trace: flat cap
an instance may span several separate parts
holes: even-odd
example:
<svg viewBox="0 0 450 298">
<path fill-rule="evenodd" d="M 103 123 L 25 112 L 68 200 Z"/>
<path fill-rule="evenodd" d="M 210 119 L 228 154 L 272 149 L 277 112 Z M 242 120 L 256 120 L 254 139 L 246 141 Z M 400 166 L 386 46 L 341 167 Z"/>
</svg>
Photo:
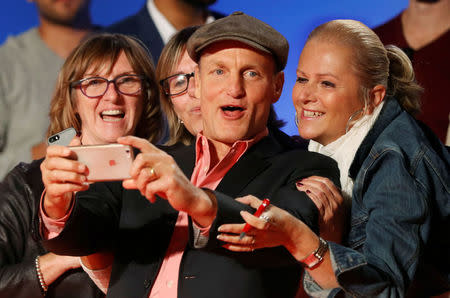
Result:
<svg viewBox="0 0 450 298">
<path fill-rule="evenodd" d="M 216 42 L 226 40 L 232 40 L 241 42 L 256 49 L 272 54 L 275 60 L 278 70 L 283 70 L 286 66 L 288 55 L 289 45 L 285 37 L 271 26 L 251 16 L 247 15 L 242 12 L 235 12 L 228 16 L 217 20 L 211 23 L 201 26 L 189 39 L 187 45 L 187 51 L 189 55 L 194 61 L 198 62 L 201 55 L 201 51 L 210 45 Z"/>
</svg>

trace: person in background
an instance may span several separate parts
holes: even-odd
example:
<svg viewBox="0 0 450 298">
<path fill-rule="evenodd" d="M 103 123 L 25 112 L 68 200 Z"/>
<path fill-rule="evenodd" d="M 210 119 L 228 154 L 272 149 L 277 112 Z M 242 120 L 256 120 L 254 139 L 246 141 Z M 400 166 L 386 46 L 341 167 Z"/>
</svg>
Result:
<svg viewBox="0 0 450 298">
<path fill-rule="evenodd" d="M 304 264 L 307 273 L 304 279 L 305 290 L 313 297 L 332 297 L 341 295 L 363 297 L 430 297 L 450 290 L 450 261 L 448 232 L 450 228 L 450 154 L 436 136 L 425 126 L 419 125 L 412 115 L 418 111 L 421 88 L 416 84 L 410 59 L 396 46 L 384 46 L 374 32 L 360 22 L 352 20 L 334 20 L 321 25 L 312 31 L 301 54 L 297 70 L 297 80 L 292 93 L 297 115 L 300 137 L 311 139 L 308 149 L 333 157 L 338 163 L 341 172 L 342 192 L 351 195 L 352 208 L 350 229 L 342 245 L 322 239 L 302 222 L 280 208 L 271 205 L 265 214 L 267 222 L 246 212 L 242 214 L 245 221 L 256 228 L 248 233 L 254 236 L 254 243 L 250 246 L 238 237 L 242 224 L 224 225 L 218 229 L 223 233 L 218 238 L 227 242 L 226 247 L 233 251 L 248 251 L 258 248 L 284 245 L 299 262 Z M 336 193 L 332 184 L 324 184 L 320 188 L 322 196 L 332 201 Z M 237 199 L 255 208 L 261 201 L 253 196 Z M 311 185 L 301 180 L 297 182 L 304 191 L 311 191 Z"/>
<path fill-rule="evenodd" d="M 305 194 L 295 189 L 295 180 L 314 174 L 328 177 L 339 185 L 336 164 L 325 156 L 284 146 L 269 134 L 267 127 L 271 105 L 280 97 L 284 80 L 283 70 L 287 62 L 288 43 L 281 34 L 263 22 L 239 12 L 199 28 L 188 41 L 187 50 L 191 58 L 198 63 L 195 73 L 195 91 L 201 105 L 203 128 L 195 143 L 188 146 L 165 147 L 163 152 L 142 139 L 131 137 L 118 138 L 119 143 L 132 145 L 140 150 L 130 172 L 131 178 L 119 183 L 95 183 L 86 191 L 78 192 L 75 199 L 48 190 L 43 198 L 42 220 L 47 230 L 55 228 L 60 232 L 54 237 L 46 237 L 45 246 L 58 253 L 84 255 L 109 246 L 114 250 L 114 258 L 107 295 L 111 297 L 131 296 L 137 297 L 294 297 L 302 268 L 281 247 L 253 255 L 228 253 L 216 240 L 217 228 L 220 224 L 236 220 L 243 209 L 252 210 L 235 201 L 234 196 L 241 194 L 260 194 L 271 198 L 273 203 L 287 210 L 316 228 L 317 211 L 312 202 Z M 78 175 L 65 178 L 78 186 L 84 174 L 78 170 Z M 101 275 L 104 268 L 93 268 L 96 274 Z M 251 242 L 251 236 L 244 239 Z"/>
<path fill-rule="evenodd" d="M 450 145 L 450 125 L 450 102 L 446 88 L 450 83 L 450 73 L 446 70 L 450 68 L 450 60 L 448 56 L 450 49 L 450 0 L 410 0 L 407 8 L 394 18 L 386 23 L 374 29 L 377 34 L 385 45 L 392 44 L 402 48 L 411 60 L 419 84 L 425 89 L 421 99 L 421 113 L 416 117 L 432 129 L 444 144 Z"/>
<path fill-rule="evenodd" d="M 157 64 L 159 57 L 164 46 L 175 33 L 185 27 L 210 23 L 216 19 L 223 17 L 223 14 L 208 10 L 208 6 L 216 2 L 216 0 L 147 0 L 145 4 L 138 13 L 105 28 L 106 32 L 120 33 L 134 36 L 140 39 L 148 48 L 153 58 L 154 63 Z"/>
<path fill-rule="evenodd" d="M 156 143 L 160 138 L 162 121 L 158 98 L 158 88 L 151 59 L 146 51 L 136 39 L 120 35 L 105 34 L 90 37 L 79 45 L 67 59 L 58 76 L 55 93 L 51 102 L 50 115 L 51 123 L 46 134 L 49 136 L 73 126 L 80 134 L 71 144 L 95 144 L 112 143 L 119 136 L 133 134 Z M 55 170 L 66 161 L 65 156 L 55 156 L 54 151 L 65 147 L 55 145 L 49 146 L 46 160 L 36 160 L 30 164 L 22 163 L 15 167 L 0 184 L 0 297 L 40 297 L 43 293 L 48 297 L 100 297 L 104 296 L 81 269 L 79 259 L 75 257 L 59 256 L 47 251 L 38 240 L 39 227 L 36 220 L 38 216 L 40 198 L 44 188 L 43 179 L 52 179 L 57 187 L 64 186 L 59 174 L 52 177 L 45 176 L 47 169 L 51 167 Z M 93 84 L 104 87 L 98 93 L 91 90 Z M 114 80 L 109 84 L 99 77 Z M 43 167 L 42 175 L 39 167 Z"/>
<path fill-rule="evenodd" d="M 183 29 L 176 33 L 169 41 L 164 48 L 162 52 L 156 68 L 156 76 L 160 83 L 161 87 L 161 93 L 160 100 L 162 109 L 168 123 L 169 131 L 169 141 L 165 144 L 169 146 L 178 143 L 186 145 L 192 144 L 195 140 L 196 136 L 202 129 L 202 121 L 200 107 L 200 100 L 195 97 L 195 87 L 194 70 L 197 65 L 188 54 L 186 50 L 186 45 L 189 38 L 199 27 L 197 26 L 191 26 Z"/>
<path fill-rule="evenodd" d="M 9 37 L 0 49 L 0 180 L 17 164 L 22 161 L 29 162 L 33 159 L 42 157 L 45 153 L 44 139 L 46 130 L 49 124 L 48 112 L 58 72 L 66 57 L 93 28 L 89 12 L 90 0 L 57 1 L 45 0 L 34 0 L 39 14 L 39 26 L 31 29 L 15 37 Z"/>
</svg>

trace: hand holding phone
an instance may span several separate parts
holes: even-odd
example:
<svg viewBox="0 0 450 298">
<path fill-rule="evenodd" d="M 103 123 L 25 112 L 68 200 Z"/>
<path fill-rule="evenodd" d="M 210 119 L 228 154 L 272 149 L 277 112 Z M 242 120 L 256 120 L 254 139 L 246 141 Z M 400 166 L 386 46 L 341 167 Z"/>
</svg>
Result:
<svg viewBox="0 0 450 298">
<path fill-rule="evenodd" d="M 134 157 L 133 150 L 131 146 L 119 144 L 107 144 L 105 145 L 98 145 L 76 146 L 69 147 L 76 155 L 78 161 L 84 164 L 88 167 L 89 172 L 87 176 L 87 182 L 123 180 L 130 178 L 130 170 Z"/>
</svg>

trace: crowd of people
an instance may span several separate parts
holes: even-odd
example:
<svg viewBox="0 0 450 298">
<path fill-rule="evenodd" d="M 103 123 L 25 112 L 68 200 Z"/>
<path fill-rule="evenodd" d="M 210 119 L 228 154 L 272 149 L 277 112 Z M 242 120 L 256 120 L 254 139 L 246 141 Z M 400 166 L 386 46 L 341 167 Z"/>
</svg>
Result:
<svg viewBox="0 0 450 298">
<path fill-rule="evenodd" d="M 0 62 L 8 67 L 8 76 L 0 71 L 0 96 L 17 101 L 21 107 L 1 99 L 7 109 L 1 111 L 0 166 L 5 176 L 0 184 L 0 297 L 296 297 L 448 297 L 450 293 L 450 154 L 439 131 L 420 121 L 422 105 L 434 105 L 425 96 L 429 87 L 416 79 L 414 62 L 404 49 L 383 43 L 384 39 L 358 20 L 333 20 L 317 26 L 310 34 L 299 56 L 296 82 L 291 94 L 299 136 L 289 136 L 280 130 L 283 120 L 277 118 L 273 105 L 281 96 L 289 48 L 286 37 L 269 25 L 240 11 L 227 16 L 207 10 L 212 1 L 148 1 L 138 14 L 104 29 L 92 25 L 89 14 L 90 0 L 73 1 L 66 5 L 37 0 L 41 25 L 7 42 L 0 49 Z M 88 177 L 92 169 L 78 159 L 71 147 L 118 143 L 134 148 L 134 159 L 125 180 L 91 182 Z M 26 136 L 28 152 L 16 150 L 14 114 L 26 105 L 30 118 L 39 116 L 33 108 L 37 99 L 45 113 L 38 125 L 30 121 L 30 132 L 46 125 L 46 135 Z M 76 134 L 68 145 L 46 145 L 44 139 L 74 127 Z M 50 62 L 49 73 L 36 78 L 30 70 L 41 66 Z M 447 0 L 424 4 L 411 0 L 411 11 L 422 5 L 450 5 Z M 13 61 L 19 51 L 34 53 L 29 60 Z M 51 34 L 62 34 L 72 42 L 54 39 Z M 33 153 L 33 162 L 25 162 L 28 154 Z"/>
</svg>

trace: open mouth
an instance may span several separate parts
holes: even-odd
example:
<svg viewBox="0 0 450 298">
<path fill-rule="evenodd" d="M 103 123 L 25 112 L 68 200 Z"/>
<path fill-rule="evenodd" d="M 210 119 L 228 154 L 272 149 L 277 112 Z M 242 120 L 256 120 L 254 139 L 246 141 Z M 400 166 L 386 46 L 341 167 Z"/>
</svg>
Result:
<svg viewBox="0 0 450 298">
<path fill-rule="evenodd" d="M 314 118 L 322 116 L 324 113 L 316 111 L 313 111 L 303 110 L 303 116 L 309 118 Z"/>
<path fill-rule="evenodd" d="M 222 106 L 221 109 L 226 117 L 231 118 L 238 118 L 242 115 L 244 110 L 246 110 L 242 107 L 238 106 L 227 105 L 229 106 Z"/>
<path fill-rule="evenodd" d="M 115 122 L 119 121 L 124 118 L 125 114 L 123 111 L 119 110 L 106 110 L 102 112 L 101 113 L 100 115 L 103 120 L 109 122 Z"/>
</svg>

